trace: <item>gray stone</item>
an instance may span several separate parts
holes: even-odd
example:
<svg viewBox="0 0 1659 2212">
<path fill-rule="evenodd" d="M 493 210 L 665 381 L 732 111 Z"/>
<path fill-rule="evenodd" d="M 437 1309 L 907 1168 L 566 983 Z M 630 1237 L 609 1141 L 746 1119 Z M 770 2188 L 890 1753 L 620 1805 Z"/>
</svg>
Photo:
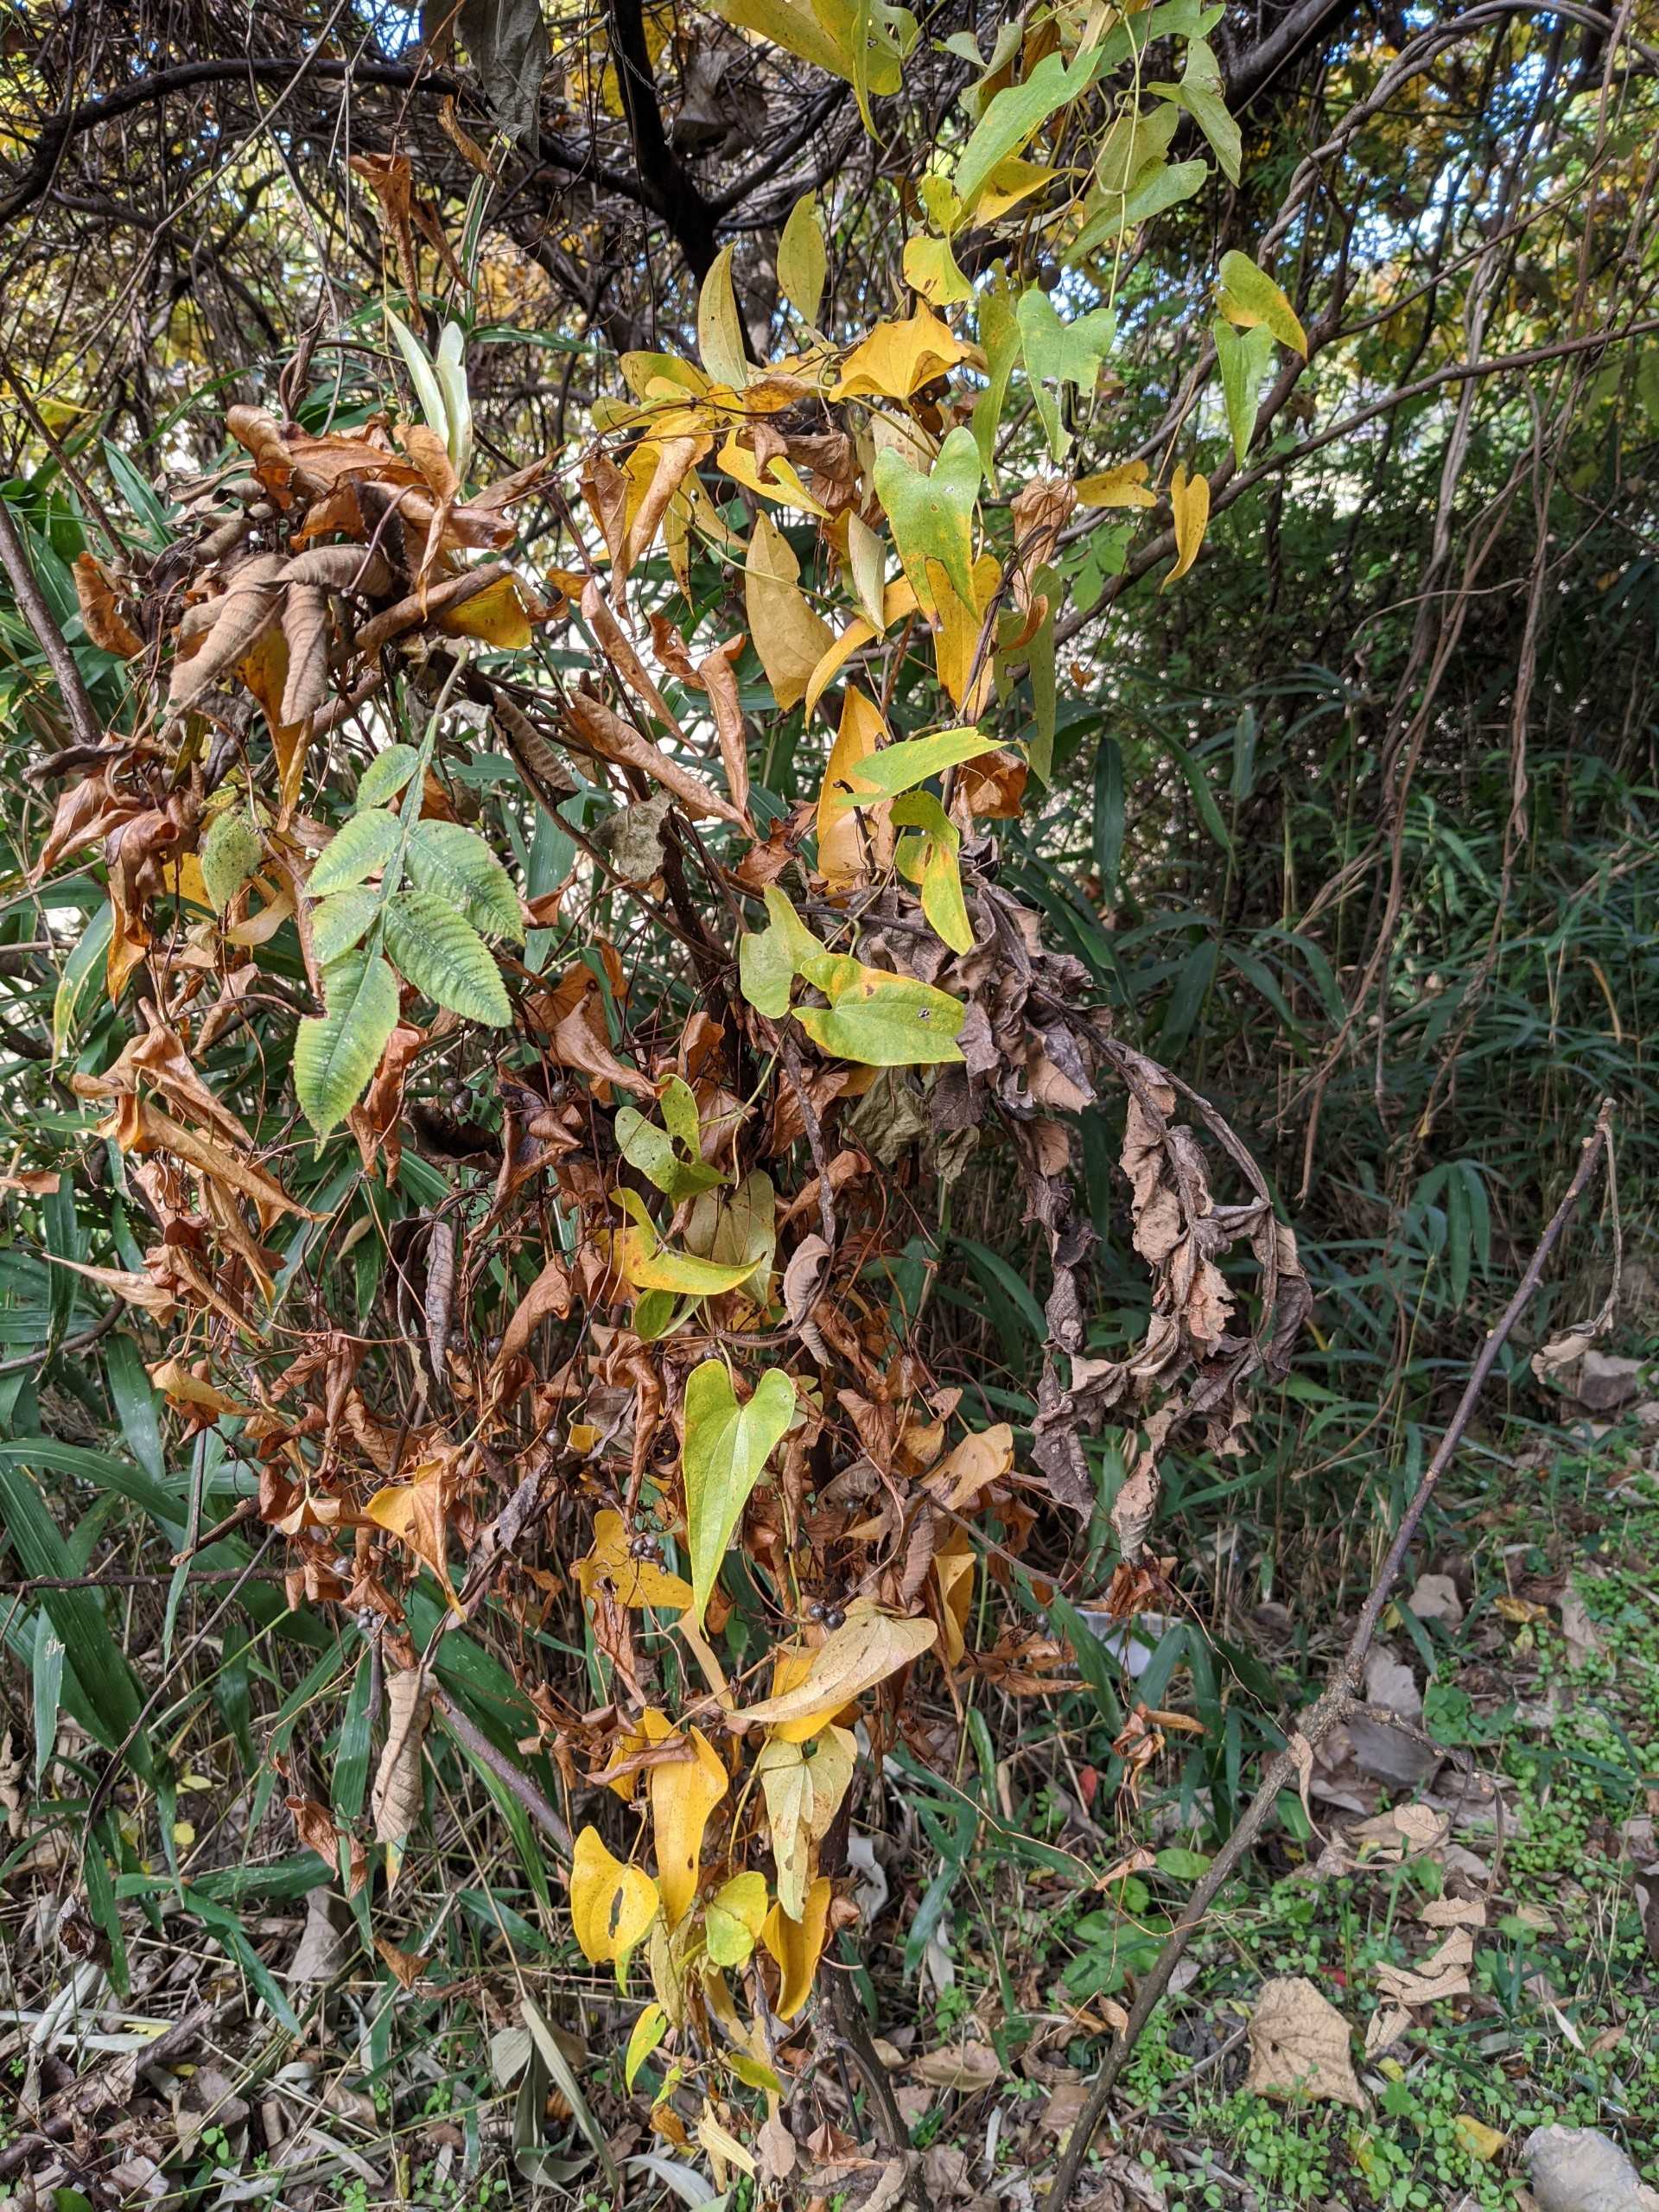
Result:
<svg viewBox="0 0 1659 2212">
<path fill-rule="evenodd" d="M 1524 2146 L 1531 2187 L 1541 2212 L 1659 2212 L 1659 2194 L 1643 2185 L 1637 2169 L 1619 2145 L 1599 2131 L 1551 2126 L 1533 2131 Z"/>
</svg>

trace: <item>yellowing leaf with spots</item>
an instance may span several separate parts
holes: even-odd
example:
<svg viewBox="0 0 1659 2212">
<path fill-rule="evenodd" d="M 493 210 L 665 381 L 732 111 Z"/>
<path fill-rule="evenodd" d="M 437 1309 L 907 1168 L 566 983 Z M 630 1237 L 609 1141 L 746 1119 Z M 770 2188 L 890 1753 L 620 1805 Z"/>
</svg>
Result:
<svg viewBox="0 0 1659 2212">
<path fill-rule="evenodd" d="M 667 1571 L 649 1553 L 636 1556 L 621 1515 L 609 1509 L 594 1516 L 593 1548 L 573 1570 L 585 1597 L 591 1600 L 601 1594 L 626 1608 L 662 1607 L 682 1611 L 692 1603 L 691 1586 L 681 1577 Z"/>
<path fill-rule="evenodd" d="M 575 1840 L 569 1887 L 572 1928 L 583 1954 L 592 1963 L 603 1964 L 626 1958 L 647 1932 L 658 1912 L 658 1886 L 645 1872 L 614 1858 L 594 1827 L 584 1827 Z"/>
</svg>

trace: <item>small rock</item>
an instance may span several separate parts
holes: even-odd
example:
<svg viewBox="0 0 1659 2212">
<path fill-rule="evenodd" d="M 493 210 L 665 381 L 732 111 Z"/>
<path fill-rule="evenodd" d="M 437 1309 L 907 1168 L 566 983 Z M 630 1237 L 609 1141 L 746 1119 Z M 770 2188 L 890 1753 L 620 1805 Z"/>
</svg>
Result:
<svg viewBox="0 0 1659 2212">
<path fill-rule="evenodd" d="M 1645 1430 L 1659 1428 L 1659 1399 L 1650 1399 L 1643 1402 L 1637 1406 L 1634 1412 L 1634 1418 L 1639 1427 Z"/>
<path fill-rule="evenodd" d="M 1604 1354 L 1587 1349 L 1582 1355 L 1572 1395 L 1592 1413 L 1611 1413 L 1627 1405 L 1639 1395 L 1645 1363 L 1638 1359 Z"/>
<path fill-rule="evenodd" d="M 1465 1618 L 1465 1607 L 1452 1577 L 1444 1574 L 1425 1574 L 1420 1577 L 1408 1601 L 1408 1610 L 1421 1620 L 1440 1620 L 1452 1628 L 1459 1625 Z"/>
<path fill-rule="evenodd" d="M 1636 2168 L 1621 2147 L 1603 2133 L 1594 2129 L 1572 2129 L 1554 2125 L 1534 2131 L 1523 2146 L 1532 2190 L 1542 2212 L 1659 2212 L 1659 2194 L 1643 2185 Z"/>
</svg>

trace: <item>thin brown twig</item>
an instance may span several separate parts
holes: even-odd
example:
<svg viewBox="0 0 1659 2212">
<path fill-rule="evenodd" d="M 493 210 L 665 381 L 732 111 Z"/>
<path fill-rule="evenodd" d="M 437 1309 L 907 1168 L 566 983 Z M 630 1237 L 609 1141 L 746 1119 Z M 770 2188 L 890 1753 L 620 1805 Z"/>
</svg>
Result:
<svg viewBox="0 0 1659 2212">
<path fill-rule="evenodd" d="M 1068 2143 L 1045 2205 L 1045 2212 L 1065 2212 L 1123 2067 L 1163 1996 L 1173 1971 L 1219 1893 L 1268 1822 L 1281 1792 L 1306 1770 L 1313 1749 L 1350 1707 L 1382 1611 L 1438 1483 L 1458 1448 L 1498 1354 L 1541 1283 L 1544 1267 L 1602 1160 L 1612 1158 L 1612 1100 L 1604 1099 L 1570 1183 L 1535 1249 L 1510 1303 L 1481 1347 L 1459 1402 L 1400 1522 L 1344 1652 L 1317 1698 L 1292 1731 L 1286 1748 L 1271 1760 L 1255 1794 L 1185 1905 L 1141 1987 L 1126 2024 L 1116 2038 Z"/>
</svg>

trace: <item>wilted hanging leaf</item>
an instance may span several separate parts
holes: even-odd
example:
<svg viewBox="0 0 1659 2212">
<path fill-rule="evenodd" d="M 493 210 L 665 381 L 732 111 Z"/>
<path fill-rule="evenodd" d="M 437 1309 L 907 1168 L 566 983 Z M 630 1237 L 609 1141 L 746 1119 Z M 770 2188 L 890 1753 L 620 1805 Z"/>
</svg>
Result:
<svg viewBox="0 0 1659 2212">
<path fill-rule="evenodd" d="M 789 1427 L 797 1405 L 795 1384 L 780 1369 L 769 1369 L 760 1378 L 747 1402 L 739 1405 L 725 1362 L 717 1358 L 702 1362 L 690 1376 L 685 1389 L 683 1466 L 696 1615 L 700 1623 L 717 1575 L 747 1500 L 770 1455 Z"/>
<path fill-rule="evenodd" d="M 438 1458 L 415 1468 L 409 1480 L 378 1490 L 364 1507 L 365 1517 L 403 1542 L 433 1573 L 450 1605 L 454 1605 L 448 1561 L 448 1519 L 450 1469 L 448 1462 Z"/>
<path fill-rule="evenodd" d="M 829 1877 L 821 1875 L 810 1885 L 798 1920 L 775 1904 L 762 1927 L 761 1940 L 780 1968 L 781 1986 L 776 2009 L 780 2019 L 791 2019 L 806 2001 L 826 1940 L 832 1885 Z"/>
<path fill-rule="evenodd" d="M 719 791 L 624 721 L 601 701 L 577 690 L 567 695 L 565 706 L 571 727 L 588 748 L 602 758 L 639 771 L 674 795 L 692 817 L 714 817 L 747 830 L 747 817 Z"/>
<path fill-rule="evenodd" d="M 108 577 L 94 556 L 84 550 L 74 558 L 73 575 L 83 626 L 91 642 L 98 647 L 128 659 L 143 652 L 143 643 L 122 614 Z"/>
<path fill-rule="evenodd" d="M 1163 590 L 1190 570 L 1203 544 L 1210 509 L 1210 489 L 1208 480 L 1200 472 L 1189 476 L 1185 464 L 1178 464 L 1172 478 L 1169 494 L 1179 558 L 1164 579 Z"/>
<path fill-rule="evenodd" d="M 527 139 L 531 156 L 537 152 L 539 94 L 549 61 L 549 49 L 540 0 L 462 0 L 455 21 L 460 37 L 482 80 L 486 100 L 500 130 L 510 140 Z"/>
<path fill-rule="evenodd" d="M 685 1915 L 697 1891 L 702 1837 L 713 1808 L 726 1794 L 729 1781 L 724 1764 L 702 1732 L 694 1727 L 684 1732 L 692 1756 L 652 1764 L 648 1774 L 659 1893 L 666 1922 L 671 1930 Z M 677 1732 L 663 1713 L 652 1708 L 641 1716 L 646 1741 L 658 1745 L 671 1741 Z"/>
<path fill-rule="evenodd" d="M 575 1839 L 569 1885 L 572 1929 L 584 1955 L 592 1963 L 601 1964 L 626 1958 L 647 1932 L 658 1910 L 658 1890 L 648 1873 L 614 1859 L 594 1827 L 584 1826 Z"/>
<path fill-rule="evenodd" d="M 429 1714 L 430 1694 L 423 1669 L 418 1667 L 391 1674 L 385 1683 L 386 1738 L 372 1788 L 371 1807 L 376 1840 L 394 1844 L 400 1843 L 417 1826 L 423 1804 L 422 1753 Z"/>
<path fill-rule="evenodd" d="M 776 270 L 780 289 L 804 323 L 810 325 L 817 323 L 827 275 L 827 251 L 814 194 L 809 193 L 798 200 L 784 226 L 776 255 Z"/>
<path fill-rule="evenodd" d="M 1306 358 L 1308 347 L 1305 330 L 1281 288 L 1246 254 L 1234 249 L 1222 255 L 1217 302 L 1220 314 L 1242 331 L 1263 327 L 1279 341 Z"/>
<path fill-rule="evenodd" d="M 750 633 L 779 710 L 786 711 L 801 702 L 817 664 L 834 639 L 828 624 L 812 610 L 798 587 L 799 563 L 781 531 L 764 512 L 756 516 L 745 561 L 745 602 Z"/>
<path fill-rule="evenodd" d="M 832 1633 L 814 1654 L 804 1681 L 791 1689 L 733 1714 L 734 1719 L 748 1724 L 798 1723 L 818 1718 L 828 1719 L 863 1692 L 922 1656 L 937 1642 L 938 1628 L 931 1619 L 897 1619 L 863 1601 L 850 1611 L 842 1626 Z"/>
</svg>

